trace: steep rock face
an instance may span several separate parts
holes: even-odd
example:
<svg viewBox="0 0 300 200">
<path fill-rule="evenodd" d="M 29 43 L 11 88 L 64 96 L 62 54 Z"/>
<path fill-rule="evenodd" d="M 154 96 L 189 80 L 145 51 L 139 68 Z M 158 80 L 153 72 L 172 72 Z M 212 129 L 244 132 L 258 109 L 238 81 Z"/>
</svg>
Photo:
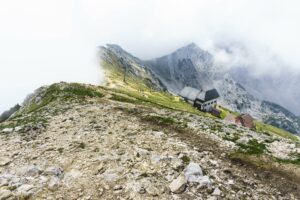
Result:
<svg viewBox="0 0 300 200">
<path fill-rule="evenodd" d="M 252 116 L 256 118 L 261 119 L 261 115 L 260 110 L 261 106 L 261 102 L 248 92 L 247 91 L 243 86 L 231 78 L 230 75 L 226 74 L 223 79 L 216 80 L 214 81 L 214 85 L 218 90 L 222 98 L 219 100 L 220 104 L 233 110 L 242 113 L 248 113 L 252 115 Z"/>
<path fill-rule="evenodd" d="M 262 101 L 262 112 L 260 113 L 264 113 L 263 119 L 265 123 L 270 124 L 274 126 L 288 131 L 292 133 L 299 134 L 300 125 L 300 121 L 299 118 L 289 111 L 281 106 L 277 104 L 270 102 L 266 101 Z"/>
<path fill-rule="evenodd" d="M 125 75 L 125 79 L 126 81 L 126 76 L 132 76 L 137 77 L 146 83 L 148 86 L 157 90 L 166 90 L 166 88 L 160 80 L 156 77 L 152 71 L 144 66 L 142 61 L 138 58 L 133 56 L 127 52 L 123 50 L 120 46 L 112 44 L 108 44 L 106 47 L 102 46 L 101 45 L 100 50 L 99 52 L 101 60 L 107 64 L 117 67 L 123 70 Z"/>
<path fill-rule="evenodd" d="M 148 67 L 153 70 L 158 77 L 165 83 L 170 91 L 177 93 L 185 86 L 189 86 L 197 88 L 203 88 L 212 84 L 211 78 L 215 75 L 213 65 L 213 56 L 209 53 L 201 49 L 193 43 L 188 45 L 177 50 L 169 55 L 158 58 L 151 60 L 145 62 Z"/>
</svg>

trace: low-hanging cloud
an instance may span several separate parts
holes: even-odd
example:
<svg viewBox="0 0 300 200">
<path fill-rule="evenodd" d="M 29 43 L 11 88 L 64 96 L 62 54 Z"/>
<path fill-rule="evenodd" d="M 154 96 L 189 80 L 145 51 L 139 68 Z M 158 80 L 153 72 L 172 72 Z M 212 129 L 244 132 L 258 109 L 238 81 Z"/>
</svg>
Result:
<svg viewBox="0 0 300 200">
<path fill-rule="evenodd" d="M 267 0 L 263 1 L 255 0 L 250 1 L 246 0 L 138 0 L 48 0 L 44 1 L 36 0 L 13 0 L 0 2 L 0 69 L 0 90 L 1 94 L 0 111 L 10 107 L 21 100 L 30 92 L 41 85 L 59 81 L 71 81 L 91 83 L 95 84 L 102 80 L 101 74 L 96 57 L 97 46 L 107 43 L 117 43 L 133 54 L 145 60 L 166 54 L 190 42 L 194 42 L 204 49 L 214 54 L 218 62 L 227 67 L 245 65 L 253 68 L 252 72 L 256 76 L 267 73 L 280 74 L 283 69 L 287 69 L 295 74 L 300 72 L 300 58 L 297 54 L 300 43 L 299 37 L 300 33 L 299 21 L 300 17 L 298 10 L 300 3 L 296 0 Z"/>
</svg>

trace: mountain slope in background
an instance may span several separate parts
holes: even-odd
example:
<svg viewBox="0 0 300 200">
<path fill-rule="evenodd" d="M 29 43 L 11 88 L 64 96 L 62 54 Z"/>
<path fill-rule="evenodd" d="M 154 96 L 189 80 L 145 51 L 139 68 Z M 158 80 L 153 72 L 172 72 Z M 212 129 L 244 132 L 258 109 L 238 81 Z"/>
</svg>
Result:
<svg viewBox="0 0 300 200">
<path fill-rule="evenodd" d="M 107 50 L 105 47 L 101 47 L 106 56 L 102 56 L 102 59 L 107 60 L 111 59 L 108 52 L 114 52 L 113 58 L 117 60 L 124 69 L 129 69 L 129 71 L 135 71 L 135 67 L 145 70 L 147 70 L 147 77 L 153 81 L 148 82 L 154 86 L 151 87 L 165 88 L 172 93 L 178 94 L 183 87 L 188 86 L 203 89 L 208 89 L 213 87 L 217 88 L 221 96 L 220 104 L 240 113 L 248 113 L 256 118 L 280 128 L 284 129 L 298 135 L 300 128 L 299 118 L 292 113 L 281 106 L 267 101 L 263 101 L 256 97 L 254 93 L 250 93 L 251 89 L 249 89 L 243 85 L 235 78 L 236 74 L 229 70 L 225 70 L 225 68 L 215 64 L 213 55 L 208 52 L 201 49 L 195 44 L 193 43 L 179 49 L 168 55 L 151 60 L 143 61 L 129 54 L 120 47 L 116 45 L 108 45 Z M 134 73 L 137 77 L 142 73 Z M 125 64 L 122 62 L 125 60 Z M 251 86 L 249 83 L 247 86 Z"/>
<path fill-rule="evenodd" d="M 189 86 L 197 88 L 201 88 L 213 84 L 211 76 L 215 75 L 213 67 L 213 56 L 209 53 L 199 48 L 193 43 L 192 43 L 187 46 L 179 49 L 171 54 L 155 59 L 143 62 L 152 70 L 153 70 L 156 75 L 160 77 L 163 82 L 168 86 L 168 90 L 177 93 L 184 87 L 188 85 Z"/>
<path fill-rule="evenodd" d="M 146 67 L 144 66 L 142 61 L 138 58 L 133 56 L 127 52 L 123 50 L 120 46 L 111 44 L 109 44 L 105 47 L 100 47 L 100 50 L 99 55 L 103 61 L 104 60 L 105 60 L 107 64 L 111 66 L 112 65 L 118 68 L 118 67 L 124 70 L 124 79 L 126 82 L 126 76 L 131 76 L 138 77 L 143 80 L 144 83 L 148 86 L 154 89 L 159 90 L 165 90 L 167 89 L 156 75 L 150 70 Z"/>
<path fill-rule="evenodd" d="M 231 69 L 230 73 L 234 79 L 240 83 L 250 92 L 258 98 L 273 102 L 282 105 L 288 109 L 293 111 L 295 115 L 300 115 L 300 108 L 299 104 L 300 100 L 300 89 L 299 91 L 300 83 L 300 76 L 296 74 L 289 71 L 280 71 L 280 73 L 273 74 L 272 72 L 258 75 L 255 74 L 247 67 L 238 66 Z"/>
</svg>

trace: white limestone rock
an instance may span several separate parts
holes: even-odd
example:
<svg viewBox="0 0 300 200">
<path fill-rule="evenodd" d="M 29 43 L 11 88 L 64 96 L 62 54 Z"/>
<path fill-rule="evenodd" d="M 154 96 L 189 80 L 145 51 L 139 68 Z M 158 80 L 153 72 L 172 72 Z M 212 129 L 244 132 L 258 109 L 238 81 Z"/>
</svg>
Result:
<svg viewBox="0 0 300 200">
<path fill-rule="evenodd" d="M 191 163 L 185 168 L 184 173 L 184 174 L 188 182 L 198 182 L 198 179 L 203 176 L 203 173 L 201 167 L 196 163 Z"/>
<path fill-rule="evenodd" d="M 169 186 L 169 187 L 171 191 L 172 192 L 176 194 L 178 194 L 184 192 L 186 187 L 187 181 L 186 177 L 183 175 L 181 175 L 178 177 L 174 180 L 173 180 Z"/>
<path fill-rule="evenodd" d="M 12 196 L 12 192 L 10 190 L 4 189 L 0 189 L 0 200 L 5 200 Z"/>
</svg>

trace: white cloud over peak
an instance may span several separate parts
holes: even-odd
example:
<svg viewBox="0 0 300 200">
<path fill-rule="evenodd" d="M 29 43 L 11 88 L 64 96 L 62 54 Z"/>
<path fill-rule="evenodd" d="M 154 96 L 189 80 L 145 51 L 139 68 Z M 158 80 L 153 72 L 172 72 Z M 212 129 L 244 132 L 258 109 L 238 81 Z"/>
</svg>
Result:
<svg viewBox="0 0 300 200">
<path fill-rule="evenodd" d="M 0 112 L 23 99 L 25 95 L 41 85 L 59 81 L 72 81 L 92 83 L 98 83 L 101 78 L 96 57 L 97 46 L 107 43 L 116 43 L 135 55 L 145 59 L 156 57 L 170 52 L 190 42 L 194 42 L 204 49 L 209 51 L 216 55 L 219 60 L 229 66 L 241 64 L 247 64 L 258 74 L 272 72 L 280 73 L 283 68 L 295 73 L 300 73 L 300 59 L 298 55 L 300 28 L 300 14 L 298 10 L 300 2 L 295 0 L 199 0 L 74 0 L 12 0 L 0 2 L 0 89 L 1 94 Z M 238 46 L 232 48 L 231 54 L 218 47 L 232 43 L 241 43 L 242 47 Z"/>
</svg>

